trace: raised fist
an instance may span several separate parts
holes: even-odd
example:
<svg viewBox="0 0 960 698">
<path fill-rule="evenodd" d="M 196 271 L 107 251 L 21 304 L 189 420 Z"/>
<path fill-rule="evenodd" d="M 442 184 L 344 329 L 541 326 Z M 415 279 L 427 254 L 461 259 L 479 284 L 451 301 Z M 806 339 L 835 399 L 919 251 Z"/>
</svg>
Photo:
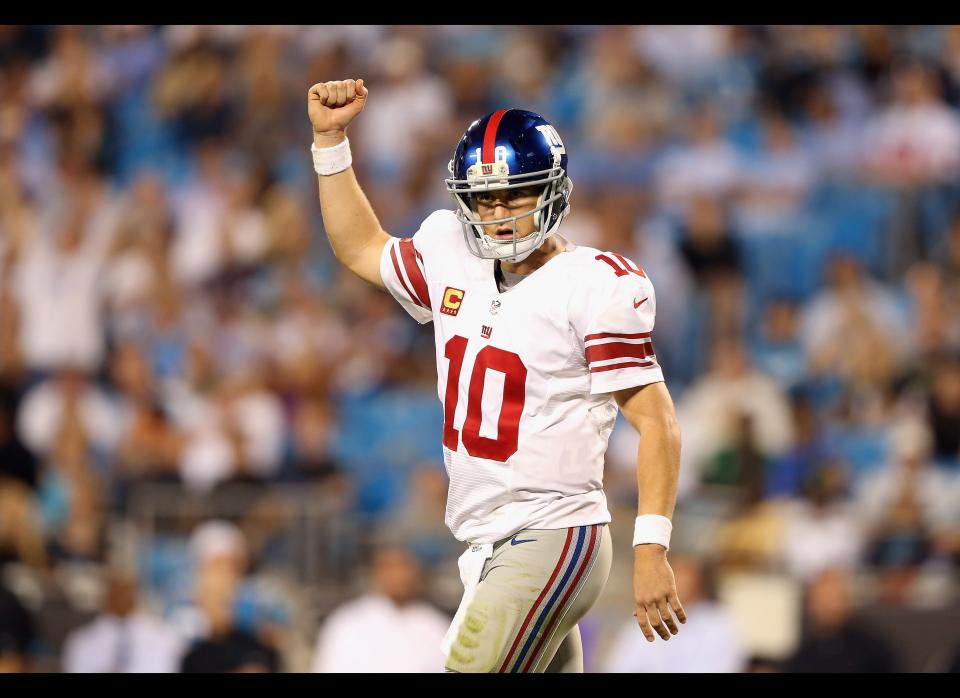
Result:
<svg viewBox="0 0 960 698">
<path fill-rule="evenodd" d="M 363 109 L 368 93 L 362 79 L 358 80 L 348 80 L 323 82 L 313 85 L 308 91 L 308 112 L 315 136 L 322 136 L 341 141 L 347 126 Z"/>
</svg>

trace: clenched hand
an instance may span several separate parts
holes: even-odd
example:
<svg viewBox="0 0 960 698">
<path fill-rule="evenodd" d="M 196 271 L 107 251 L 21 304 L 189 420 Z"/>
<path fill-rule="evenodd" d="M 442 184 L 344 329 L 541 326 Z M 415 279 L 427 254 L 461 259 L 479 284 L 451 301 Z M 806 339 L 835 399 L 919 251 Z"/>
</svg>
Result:
<svg viewBox="0 0 960 698">
<path fill-rule="evenodd" d="M 362 79 L 351 80 L 333 81 L 314 84 L 308 91 L 308 112 L 313 128 L 315 142 L 318 147 L 331 146 L 343 141 L 346 128 L 363 109 L 368 93 Z"/>
</svg>

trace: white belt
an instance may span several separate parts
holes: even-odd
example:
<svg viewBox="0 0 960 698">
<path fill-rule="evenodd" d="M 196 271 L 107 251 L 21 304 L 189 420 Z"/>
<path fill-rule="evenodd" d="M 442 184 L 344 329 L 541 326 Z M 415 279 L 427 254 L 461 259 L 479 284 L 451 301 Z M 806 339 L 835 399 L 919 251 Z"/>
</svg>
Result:
<svg viewBox="0 0 960 698">
<path fill-rule="evenodd" d="M 485 562 L 493 555 L 493 543 L 471 545 L 458 559 L 458 564 L 461 580 L 464 586 L 464 595 L 451 624 L 441 644 L 441 651 L 447 657 L 466 615 L 467 609 L 475 594 Z"/>
</svg>

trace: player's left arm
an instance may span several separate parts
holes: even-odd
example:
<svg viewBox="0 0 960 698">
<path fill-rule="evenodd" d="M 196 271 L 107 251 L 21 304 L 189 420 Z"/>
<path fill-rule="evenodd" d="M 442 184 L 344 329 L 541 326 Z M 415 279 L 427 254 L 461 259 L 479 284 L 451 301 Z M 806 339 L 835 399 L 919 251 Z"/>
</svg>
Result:
<svg viewBox="0 0 960 698">
<path fill-rule="evenodd" d="M 656 514 L 671 519 L 674 511 L 679 476 L 680 432 L 673 403 L 665 384 L 661 381 L 615 391 L 614 396 L 624 416 L 641 435 L 637 458 L 637 479 L 639 492 L 638 515 Z M 686 623 L 686 616 L 677 594 L 674 574 L 667 560 L 667 549 L 655 542 L 635 546 L 633 585 L 636 618 L 648 642 L 654 641 L 653 629 L 665 640 L 679 632 L 671 611 L 681 623 Z"/>
<path fill-rule="evenodd" d="M 634 591 L 637 619 L 648 641 L 654 641 L 653 627 L 664 640 L 678 632 L 670 609 L 682 623 L 687 619 L 677 596 L 674 576 L 666 557 L 679 473 L 680 435 L 674 408 L 653 345 L 656 310 L 656 295 L 652 281 L 639 265 L 617 253 L 603 251 L 588 262 L 577 276 L 582 284 L 571 298 L 570 313 L 572 325 L 582 339 L 586 369 L 590 375 L 590 394 L 613 394 L 625 417 L 641 434 L 638 456 L 639 515 L 658 515 L 639 522 L 641 544 L 635 546 Z M 651 522 L 656 530 L 644 532 L 642 526 Z M 643 541 L 647 539 L 664 541 L 664 545 Z"/>
</svg>

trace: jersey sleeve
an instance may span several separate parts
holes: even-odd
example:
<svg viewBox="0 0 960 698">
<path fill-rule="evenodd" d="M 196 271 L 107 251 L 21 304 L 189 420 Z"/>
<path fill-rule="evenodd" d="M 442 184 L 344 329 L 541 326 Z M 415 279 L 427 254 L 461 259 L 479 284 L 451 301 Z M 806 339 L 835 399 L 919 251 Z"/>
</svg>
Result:
<svg viewBox="0 0 960 698">
<path fill-rule="evenodd" d="M 429 218 L 413 238 L 399 238 L 391 237 L 381 253 L 380 270 L 382 279 L 387 289 L 407 312 L 422 325 L 432 320 L 431 300 L 427 280 L 424 255 L 419 247 L 426 247 L 424 234 Z"/>
<path fill-rule="evenodd" d="M 655 355 L 652 336 L 655 321 L 656 301 L 653 284 L 640 267 L 625 265 L 631 272 L 614 276 L 609 267 L 590 270 L 585 276 L 589 286 L 578 294 L 571 320 L 581 340 L 586 364 L 590 374 L 590 394 L 608 393 L 627 388 L 663 381 L 664 377 Z"/>
</svg>

